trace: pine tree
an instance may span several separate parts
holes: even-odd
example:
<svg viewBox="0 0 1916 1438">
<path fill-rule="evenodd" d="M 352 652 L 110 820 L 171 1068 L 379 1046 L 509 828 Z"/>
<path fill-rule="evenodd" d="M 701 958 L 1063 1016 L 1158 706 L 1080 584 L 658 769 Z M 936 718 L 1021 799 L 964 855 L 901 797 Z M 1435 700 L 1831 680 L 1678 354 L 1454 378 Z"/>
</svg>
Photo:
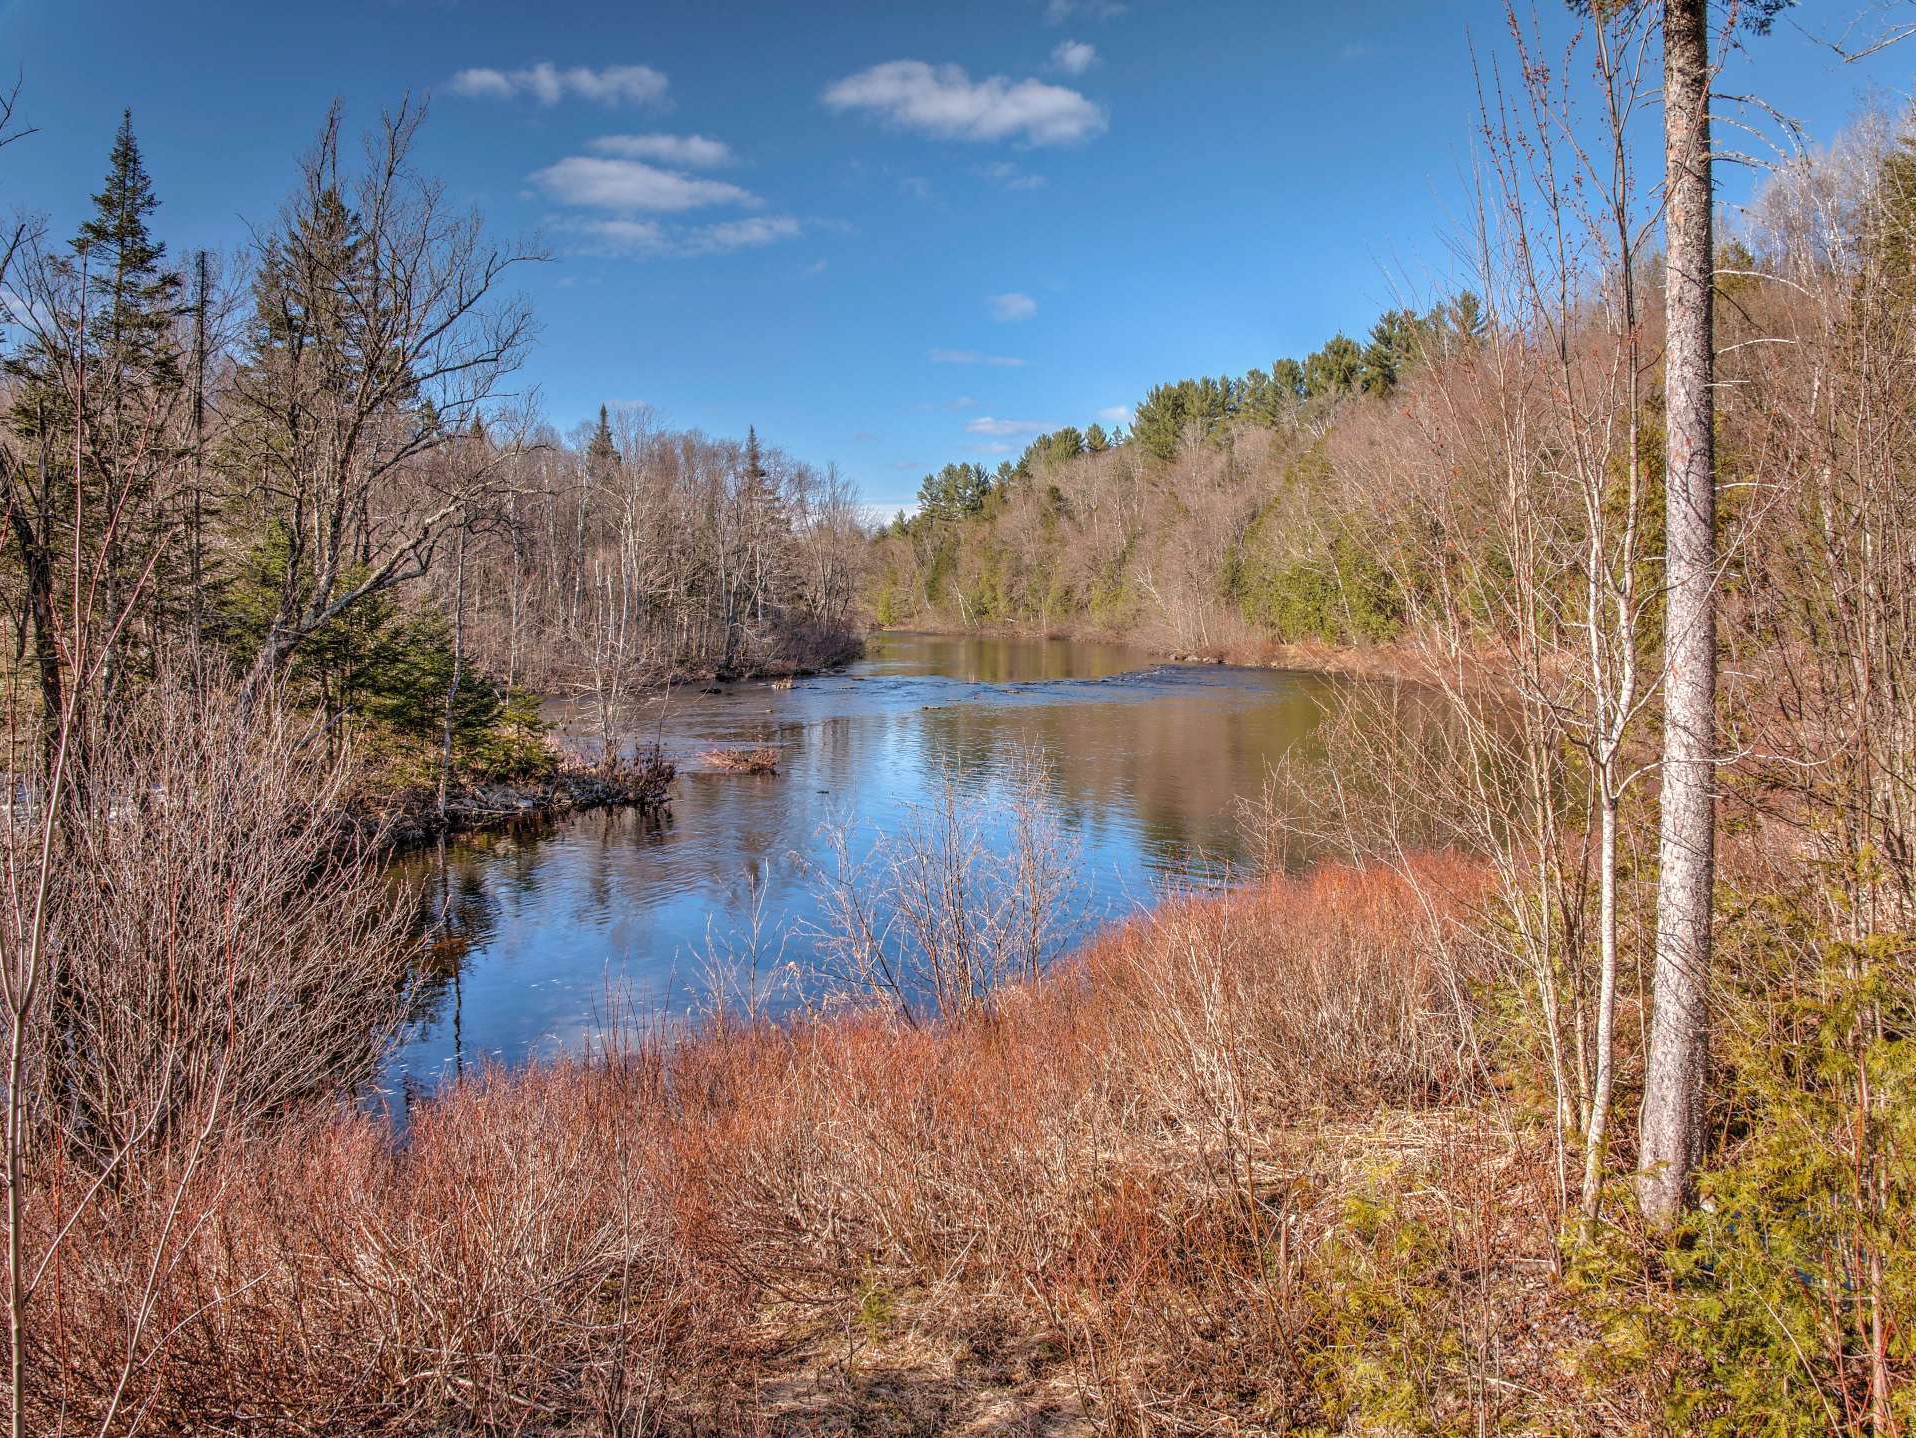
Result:
<svg viewBox="0 0 1916 1438">
<path fill-rule="evenodd" d="M 72 248 L 87 257 L 92 313 L 88 334 L 110 382 L 136 377 L 144 383 L 177 386 L 180 381 L 180 358 L 171 330 L 180 311 L 181 276 L 162 267 L 166 247 L 151 236 L 147 219 L 159 206 L 132 129 L 131 112 L 127 110 L 117 131 L 103 188 L 93 196 L 95 214 L 81 226 Z"/>
<path fill-rule="evenodd" d="M 1424 324 L 1417 315 L 1405 308 L 1384 312 L 1373 325 L 1363 352 L 1359 383 L 1364 392 L 1379 395 L 1388 394 L 1401 380 L 1419 353 L 1424 337 Z"/>
<path fill-rule="evenodd" d="M 172 410 L 184 394 L 183 367 L 175 327 L 181 312 L 182 278 L 162 266 L 166 248 L 151 235 L 148 219 L 159 206 L 126 111 L 116 132 L 105 180 L 66 255 L 50 262 L 41 303 L 52 312 L 5 367 L 19 385 L 7 419 L 33 459 L 33 482 L 6 496 L 8 537 L 24 572 L 47 723 L 60 705 L 61 681 L 54 634 L 56 594 L 84 592 L 116 617 L 130 576 L 142 568 L 136 550 L 163 542 L 159 477 L 180 451 Z M 83 583 L 71 574 L 84 555 L 91 570 Z M 105 682 L 110 690 L 118 662 L 109 654 Z M 84 337 L 77 354 L 70 338 L 78 329 Z"/>
<path fill-rule="evenodd" d="M 613 439 L 609 424 L 608 407 L 602 404 L 599 411 L 597 426 L 587 447 L 586 456 L 589 468 L 595 473 L 619 462 L 620 456 Z"/>
</svg>

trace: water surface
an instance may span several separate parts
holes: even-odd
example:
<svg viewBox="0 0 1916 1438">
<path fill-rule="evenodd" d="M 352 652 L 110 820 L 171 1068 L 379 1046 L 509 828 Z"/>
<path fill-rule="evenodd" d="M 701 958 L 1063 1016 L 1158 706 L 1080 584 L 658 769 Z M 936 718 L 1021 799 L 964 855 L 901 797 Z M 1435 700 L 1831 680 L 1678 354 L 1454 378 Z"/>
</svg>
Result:
<svg viewBox="0 0 1916 1438">
<path fill-rule="evenodd" d="M 1078 859 L 1069 923 L 1073 935 L 1149 902 L 1166 887 L 1223 883 L 1240 857 L 1233 800 L 1258 790 L 1266 763 L 1310 738 L 1329 679 L 1296 673 L 1163 663 L 1136 649 L 1071 641 L 881 634 L 858 665 L 781 690 L 753 682 L 679 693 L 647 708 L 642 741 L 657 739 L 681 771 L 667 814 L 601 810 L 519 832 L 476 837 L 406 861 L 449 921 L 436 963 L 442 982 L 392 1067 L 394 1085 L 408 1087 L 485 1059 L 513 1062 L 576 1048 L 600 1031 L 611 997 L 647 1012 L 684 1012 L 705 1002 L 711 953 L 740 966 L 754 949 L 766 971 L 779 959 L 803 971 L 810 951 L 806 930 L 820 922 L 816 875 L 822 826 L 849 823 L 860 846 L 898 827 L 939 794 L 948 772 L 990 827 L 1003 821 L 1010 777 L 1027 755 L 1043 775 L 1048 800 Z M 715 747 L 776 744 L 780 771 L 766 777 L 717 772 L 700 757 Z M 581 744 L 591 725 L 560 707 L 561 734 Z M 781 989 L 777 1003 L 801 1002 L 803 984 Z"/>
</svg>

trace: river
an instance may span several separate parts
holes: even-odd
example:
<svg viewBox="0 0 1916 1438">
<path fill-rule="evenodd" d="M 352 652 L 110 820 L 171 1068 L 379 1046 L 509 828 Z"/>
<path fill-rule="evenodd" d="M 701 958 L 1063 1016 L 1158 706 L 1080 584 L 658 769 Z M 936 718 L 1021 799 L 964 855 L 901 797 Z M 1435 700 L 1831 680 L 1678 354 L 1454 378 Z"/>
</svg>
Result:
<svg viewBox="0 0 1916 1438">
<path fill-rule="evenodd" d="M 1310 740 L 1330 680 L 1308 674 L 1164 662 L 1136 649 L 1074 641 L 887 633 L 874 636 L 864 659 L 844 672 L 800 680 L 788 690 L 750 682 L 679 693 L 647 707 L 644 730 L 680 768 L 669 813 L 601 811 L 456 842 L 406 859 L 402 872 L 447 919 L 426 1004 L 389 1067 L 390 1092 L 407 1093 L 487 1061 L 514 1062 L 576 1050 L 602 1032 L 609 1011 L 662 1015 L 696 1011 L 708 998 L 709 955 L 757 953 L 767 973 L 781 962 L 799 977 L 776 991 L 773 1008 L 803 1000 L 811 928 L 821 922 L 816 872 L 824 826 L 849 824 L 858 847 L 911 821 L 952 776 L 992 840 L 1006 809 L 1008 776 L 1022 764 L 1042 774 L 1046 799 L 1075 856 L 1076 882 L 1065 920 L 1069 938 L 1135 910 L 1166 890 L 1224 883 L 1242 862 L 1234 801 L 1258 790 L 1268 761 Z M 719 772 L 700 757 L 715 748 L 776 744 L 780 770 L 771 776 Z M 557 706 L 561 738 L 583 743 L 584 722 Z"/>
</svg>

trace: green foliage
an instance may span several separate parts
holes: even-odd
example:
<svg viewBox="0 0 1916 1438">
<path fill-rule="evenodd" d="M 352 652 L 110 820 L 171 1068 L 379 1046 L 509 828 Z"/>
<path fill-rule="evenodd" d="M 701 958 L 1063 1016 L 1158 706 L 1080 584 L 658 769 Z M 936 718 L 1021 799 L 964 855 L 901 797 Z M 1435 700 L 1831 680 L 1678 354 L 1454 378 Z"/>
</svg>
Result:
<svg viewBox="0 0 1916 1438">
<path fill-rule="evenodd" d="M 503 686 L 466 663 L 453 690 L 454 653 L 450 622 L 433 608 L 405 614 L 391 593 L 370 595 L 318 629 L 290 660 L 285 677 L 296 693 L 329 715 L 347 719 L 377 758 L 403 762 L 414 779 L 424 780 L 443 741 L 450 692 L 454 767 L 478 778 L 530 777 L 550 771 L 556 761 L 537 711 L 536 697 Z M 211 626 L 214 637 L 242 663 L 250 660 L 276 611 L 291 548 L 283 529 L 275 525 L 243 558 L 218 593 Z"/>
<path fill-rule="evenodd" d="M 586 449 L 586 460 L 591 473 L 600 474 L 605 468 L 619 463 L 620 456 L 615 444 L 609 423 L 608 406 L 601 404 L 596 427 Z"/>
<path fill-rule="evenodd" d="M 1746 992 L 1721 1047 L 1740 1135 L 1725 1162 L 1699 1179 L 1699 1203 L 1670 1259 L 1676 1299 L 1670 1337 L 1686 1357 L 1674 1391 L 1672 1417 L 1682 1431 L 1711 1434 L 1907 1431 L 1916 1423 L 1916 1268 L 1916 939 L 1906 933 L 1835 939 L 1800 912 L 1769 904 L 1741 972 Z M 1871 1428 L 1871 1354 L 1880 1340 L 1888 1383 L 1887 1424 Z M 1805 948 L 1817 956 L 1812 974 L 1796 973 Z"/>
<path fill-rule="evenodd" d="M 1308 356 L 1303 365 L 1304 394 L 1310 398 L 1334 397 L 1350 393 L 1357 387 L 1362 370 L 1363 354 L 1359 346 L 1347 336 L 1340 333 L 1331 338 L 1324 347 Z"/>
<path fill-rule="evenodd" d="M 938 521 L 957 521 L 973 516 L 982 509 L 992 483 L 981 465 L 952 462 L 936 473 L 926 476 L 919 489 L 919 513 L 926 518 Z"/>
<path fill-rule="evenodd" d="M 1074 426 L 1068 426 L 1041 436 L 1028 446 L 1016 467 L 1019 473 L 1027 477 L 1040 474 L 1052 466 L 1078 457 L 1086 451 L 1086 436 Z"/>
<path fill-rule="evenodd" d="M 1190 379 L 1154 386 L 1137 408 L 1132 429 L 1133 438 L 1156 458 L 1171 460 L 1189 435 L 1203 441 L 1214 437 L 1238 409 L 1237 383 L 1227 377 Z"/>
<path fill-rule="evenodd" d="M 1868 259 L 1891 293 L 1906 302 L 1916 295 L 1916 118 L 1906 118 L 1903 130 L 1879 166 L 1875 191 L 1864 227 L 1863 246 Z"/>
<path fill-rule="evenodd" d="M 1406 1212 L 1402 1179 L 1386 1171 L 1346 1199 L 1342 1224 L 1325 1242 L 1314 1287 L 1320 1295 L 1323 1337 L 1313 1359 L 1313 1375 L 1336 1431 L 1464 1435 L 1476 1432 L 1475 1418 L 1459 1400 L 1466 1353 L 1454 1310 L 1458 1298 L 1448 1282 L 1450 1239 L 1445 1228 Z"/>
<path fill-rule="evenodd" d="M 546 776 L 557 770 L 558 754 L 548 737 L 552 726 L 541 716 L 539 695 L 515 686 L 504 690 L 499 708 L 488 724 L 465 736 L 464 760 L 469 772 L 486 779 L 526 779 Z"/>
<path fill-rule="evenodd" d="M 1386 395 L 1397 386 L 1419 354 L 1426 338 L 1425 321 L 1410 310 L 1398 309 L 1385 312 L 1373 325 L 1363 352 L 1358 384 L 1368 394 Z"/>
<path fill-rule="evenodd" d="M 1354 539 L 1339 535 L 1325 552 L 1272 567 L 1243 555 L 1233 575 L 1232 591 L 1245 617 L 1272 630 L 1284 642 L 1295 643 L 1307 640 L 1381 642 L 1401 633 L 1404 617 L 1403 605 L 1393 577 Z"/>
<path fill-rule="evenodd" d="M 95 212 L 80 228 L 72 249 L 86 258 L 93 309 L 88 333 L 94 350 L 117 368 L 139 370 L 159 385 L 179 384 L 178 354 L 170 332 L 179 307 L 181 277 L 162 267 L 166 247 L 151 236 L 147 218 L 159 207 L 134 134 L 130 110 L 124 113 L 111 153 L 108 173 L 101 191 L 93 196 Z"/>
</svg>

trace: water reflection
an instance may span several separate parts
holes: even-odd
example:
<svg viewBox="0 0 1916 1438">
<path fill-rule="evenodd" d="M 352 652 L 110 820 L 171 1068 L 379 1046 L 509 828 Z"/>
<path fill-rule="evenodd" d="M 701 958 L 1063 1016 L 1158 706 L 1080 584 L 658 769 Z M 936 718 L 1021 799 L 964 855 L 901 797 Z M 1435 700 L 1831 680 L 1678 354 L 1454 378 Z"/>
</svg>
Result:
<svg viewBox="0 0 1916 1438">
<path fill-rule="evenodd" d="M 1020 752 L 1034 755 L 1047 774 L 1051 802 L 1079 854 L 1080 893 L 1069 926 L 1077 933 L 1149 899 L 1164 884 L 1216 884 L 1239 857 L 1233 799 L 1257 790 L 1267 761 L 1310 739 L 1327 681 L 1313 676 L 1164 664 L 1118 646 L 968 637 L 880 635 L 856 668 L 781 691 L 753 683 L 673 696 L 645 721 L 682 770 L 668 814 L 608 811 L 462 842 L 405 861 L 440 926 L 429 1009 L 396 1059 L 392 1080 L 402 1088 L 485 1058 L 510 1061 L 577 1048 L 598 1032 L 613 993 L 653 1013 L 694 1007 L 705 991 L 708 947 L 741 946 L 756 901 L 765 948 L 821 919 L 805 863 L 818 855 L 821 825 L 850 820 L 866 838 L 894 830 L 937 791 L 947 767 L 993 823 L 1004 812 L 1004 787 Z M 768 777 L 714 772 L 699 757 L 714 746 L 767 742 L 780 746 L 781 771 Z M 785 957 L 803 963 L 804 943 L 791 941 Z"/>
</svg>

